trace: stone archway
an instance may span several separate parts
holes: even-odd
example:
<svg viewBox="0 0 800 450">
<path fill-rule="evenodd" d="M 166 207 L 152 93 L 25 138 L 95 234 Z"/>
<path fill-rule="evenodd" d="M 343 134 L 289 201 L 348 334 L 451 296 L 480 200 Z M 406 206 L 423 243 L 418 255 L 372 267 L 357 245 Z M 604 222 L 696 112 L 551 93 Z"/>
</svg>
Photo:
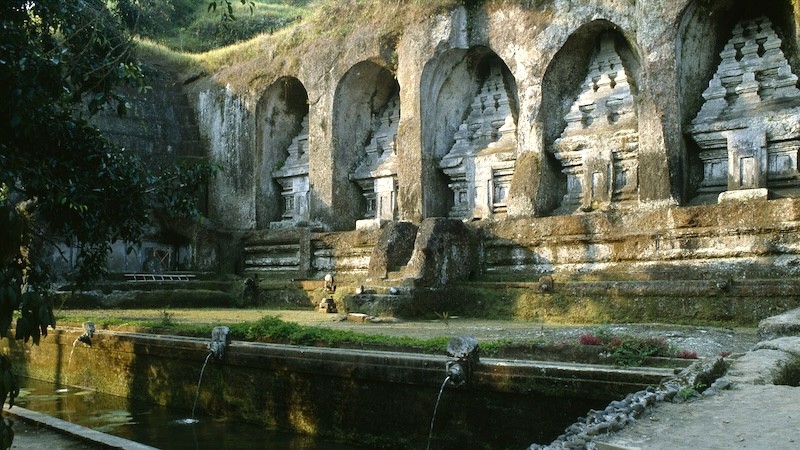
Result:
<svg viewBox="0 0 800 450">
<path fill-rule="evenodd" d="M 638 57 L 625 37 L 612 22 L 600 20 L 584 25 L 575 31 L 556 54 L 546 70 L 543 80 L 543 98 L 540 118 L 543 128 L 547 162 L 542 169 L 553 171 L 547 178 L 557 180 L 556 185 L 547 190 L 542 201 L 544 210 L 552 210 L 556 214 L 570 214 L 575 212 L 634 206 L 638 204 L 639 186 L 638 138 L 639 106 L 637 99 L 641 68 Z"/>
<path fill-rule="evenodd" d="M 258 159 L 258 177 L 256 195 L 257 228 L 265 228 L 279 226 L 291 227 L 308 219 L 308 94 L 300 81 L 293 77 L 282 77 L 270 85 L 259 100 L 256 114 Z"/>
<path fill-rule="evenodd" d="M 693 2 L 684 11 L 676 44 L 681 122 L 686 150 L 684 196 L 692 204 L 712 203 L 741 194 L 747 197 L 795 196 L 800 184 L 800 174 L 797 154 L 800 149 L 800 135 L 786 132 L 785 124 L 797 123 L 800 118 L 800 85 L 797 80 L 800 69 L 798 12 L 790 0 L 778 0 L 754 3 L 742 0 L 724 0 L 716 2 Z"/>
<path fill-rule="evenodd" d="M 449 217 L 463 219 L 481 219 L 505 214 L 507 197 L 517 152 L 517 125 L 519 113 L 517 88 L 515 79 L 502 59 L 489 48 L 480 46 L 468 50 L 458 49 L 449 50 L 426 64 L 422 77 L 420 97 L 423 156 L 422 167 L 423 217 Z"/>
<path fill-rule="evenodd" d="M 339 230 L 353 229 L 358 221 L 395 220 L 396 170 L 392 169 L 395 154 L 394 142 L 399 116 L 399 84 L 388 69 L 371 61 L 364 61 L 353 66 L 341 79 L 336 90 L 333 108 L 333 197 L 333 210 L 336 214 L 332 219 L 333 228 Z"/>
</svg>

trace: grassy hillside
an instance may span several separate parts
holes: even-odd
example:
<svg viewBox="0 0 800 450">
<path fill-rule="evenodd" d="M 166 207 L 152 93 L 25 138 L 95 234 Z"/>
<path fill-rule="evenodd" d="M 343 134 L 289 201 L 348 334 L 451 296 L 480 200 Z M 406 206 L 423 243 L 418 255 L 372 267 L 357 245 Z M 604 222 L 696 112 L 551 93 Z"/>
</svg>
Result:
<svg viewBox="0 0 800 450">
<path fill-rule="evenodd" d="M 242 6 L 239 0 L 233 0 L 232 6 L 236 17 L 236 25 L 247 20 L 257 20 L 259 11 L 294 11 L 300 13 L 297 19 L 278 29 L 252 29 L 252 37 L 231 40 L 232 44 L 224 44 L 220 39 L 191 46 L 187 44 L 190 32 L 151 34 L 140 32 L 139 54 L 149 61 L 158 61 L 190 76 L 199 72 L 214 73 L 228 69 L 223 77 L 225 82 L 237 86 L 248 85 L 252 80 L 267 79 L 264 74 L 293 67 L 301 58 L 322 48 L 338 51 L 342 49 L 341 42 L 354 33 L 365 33 L 383 46 L 391 47 L 402 33 L 405 26 L 465 3 L 465 0 L 256 0 L 252 17 L 248 5 Z M 205 23 L 209 27 L 226 27 L 219 15 L 223 12 L 218 8 L 216 13 L 208 11 L 208 0 L 158 0 L 163 1 L 200 1 L 204 6 L 194 12 L 193 24 Z M 520 0 L 489 0 L 487 4 L 515 3 Z"/>
<path fill-rule="evenodd" d="M 312 10 L 313 0 L 247 0 L 245 5 L 239 0 L 231 0 L 230 11 L 224 1 L 198 0 L 116 0 L 127 24 L 138 35 L 176 51 L 193 53 L 202 52 L 252 38 L 261 33 L 272 33 L 291 24 L 298 22 Z M 214 3 L 216 8 L 210 7 Z"/>
</svg>

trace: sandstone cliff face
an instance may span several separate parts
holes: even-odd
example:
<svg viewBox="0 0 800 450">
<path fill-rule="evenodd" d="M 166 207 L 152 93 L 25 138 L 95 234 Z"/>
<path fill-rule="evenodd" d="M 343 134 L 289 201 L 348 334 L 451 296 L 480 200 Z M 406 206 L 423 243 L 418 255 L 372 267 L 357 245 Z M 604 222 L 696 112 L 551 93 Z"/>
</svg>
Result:
<svg viewBox="0 0 800 450">
<path fill-rule="evenodd" d="M 633 278 L 727 278 L 728 274 L 795 274 L 800 223 L 794 216 L 800 184 L 797 129 L 795 94 L 773 94 L 796 90 L 800 63 L 800 6 L 792 0 L 762 2 L 678 0 L 547 0 L 532 2 L 505 2 L 470 8 L 459 7 L 406 21 L 400 29 L 354 21 L 345 32 L 323 32 L 293 50 L 293 40 L 264 40 L 262 49 L 250 58 L 185 84 L 208 157 L 224 169 L 209 185 L 209 217 L 220 230 L 258 230 L 245 245 L 246 260 L 273 261 L 257 252 L 271 247 L 256 242 L 271 233 L 292 240 L 298 276 L 320 276 L 328 270 L 368 273 L 370 244 L 363 243 L 332 245 L 314 232 L 373 230 L 392 220 L 420 223 L 429 218 L 448 217 L 476 225 L 482 237 L 476 248 L 480 273 L 534 279 L 542 275 L 638 272 Z M 726 184 L 717 181 L 738 170 L 723 164 L 752 154 L 759 155 L 766 167 L 779 166 L 780 183 L 769 182 L 769 168 L 754 177 L 767 185 L 740 195 L 718 196 Z M 711 143 L 693 136 L 693 122 L 708 101 L 737 103 L 740 96 L 750 102 L 745 110 L 755 118 L 730 120 L 703 112 L 703 129 Z M 720 122 L 745 126 L 763 116 L 785 118 L 780 139 L 748 131 L 749 140 L 717 138 L 742 135 L 718 129 Z M 715 75 L 726 92 L 708 88 Z M 399 16 L 405 2 L 385 6 Z M 277 266 L 261 268 L 279 273 L 290 270 Z M 734 204 L 718 205 L 718 198 L 733 199 Z"/>
<path fill-rule="evenodd" d="M 395 219 L 419 222 L 426 217 L 447 216 L 454 202 L 451 181 L 438 166 L 455 142 L 460 125 L 480 124 L 479 118 L 470 122 L 482 84 L 491 70 L 499 70 L 508 96 L 515 146 L 498 157 L 480 159 L 486 152 L 475 145 L 463 169 L 474 186 L 468 193 L 470 202 L 489 202 L 489 213 L 469 212 L 465 218 L 477 219 L 552 215 L 572 187 L 552 147 L 567 126 L 570 110 L 597 106 L 575 105 L 603 40 L 610 42 L 630 85 L 630 103 L 635 122 L 636 171 L 627 174 L 618 163 L 616 171 L 598 179 L 634 177 L 633 208 L 654 208 L 688 203 L 703 178 L 695 144 L 685 137 L 687 125 L 702 107 L 703 93 L 719 62 L 719 53 L 736 22 L 758 15 L 769 16 L 782 39 L 782 49 L 794 73 L 799 68 L 797 6 L 788 1 L 776 1 L 753 7 L 746 2 L 640 1 L 614 0 L 582 2 L 558 0 L 537 2 L 533 6 L 507 5 L 473 9 L 457 8 L 407 25 L 393 41 L 381 38 L 379 29 L 358 28 L 340 40 L 322 37 L 307 53 L 288 57 L 269 47 L 253 61 L 233 66 L 190 86 L 196 102 L 200 129 L 208 143 L 211 159 L 227 168 L 210 189 L 211 217 L 221 227 L 241 229 L 266 228 L 281 217 L 286 207 L 273 173 L 286 158 L 288 144 L 297 134 L 304 119 L 308 124 L 307 211 L 295 220 L 331 230 L 353 230 L 368 206 L 362 191 L 349 175 L 365 158 L 365 148 L 377 131 L 375 119 L 393 95 L 399 94 L 399 126 L 392 138 L 398 162 L 394 179 Z M 608 76 L 613 90 L 616 69 L 597 76 Z M 584 192 L 593 188 L 585 175 L 582 182 Z M 496 190 L 488 193 L 481 185 L 487 183 Z M 502 171 L 496 167 L 499 160 L 505 161 Z M 601 208 L 618 208 L 613 202 Z"/>
</svg>

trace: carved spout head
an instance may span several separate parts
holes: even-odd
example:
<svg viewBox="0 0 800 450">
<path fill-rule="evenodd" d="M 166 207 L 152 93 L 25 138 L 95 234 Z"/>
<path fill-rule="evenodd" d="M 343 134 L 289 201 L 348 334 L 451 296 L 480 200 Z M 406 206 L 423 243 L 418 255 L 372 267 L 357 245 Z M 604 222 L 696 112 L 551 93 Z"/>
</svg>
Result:
<svg viewBox="0 0 800 450">
<path fill-rule="evenodd" d="M 449 379 L 449 384 L 456 387 L 464 385 L 467 381 L 467 373 L 460 363 L 456 361 L 448 361 L 446 364 L 446 375 Z"/>
<path fill-rule="evenodd" d="M 224 326 L 219 326 L 212 329 L 212 335 L 211 342 L 207 345 L 212 355 L 217 359 L 222 359 L 224 353 L 230 342 L 229 328 Z"/>
<path fill-rule="evenodd" d="M 93 337 L 93 335 L 95 331 L 95 325 L 92 321 L 88 321 L 83 323 L 84 335 L 88 336 L 89 338 Z"/>
<path fill-rule="evenodd" d="M 460 386 L 469 382 L 475 365 L 479 362 L 479 347 L 476 339 L 470 336 L 452 337 L 447 346 L 447 352 L 450 358 L 446 363 L 446 374 L 449 379 L 449 384 L 453 386 Z"/>
</svg>

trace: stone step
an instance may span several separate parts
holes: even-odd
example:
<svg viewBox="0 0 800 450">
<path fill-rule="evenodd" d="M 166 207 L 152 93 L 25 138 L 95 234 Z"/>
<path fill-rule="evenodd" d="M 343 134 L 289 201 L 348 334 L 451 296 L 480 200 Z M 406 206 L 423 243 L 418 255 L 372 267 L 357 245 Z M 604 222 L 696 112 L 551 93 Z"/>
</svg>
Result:
<svg viewBox="0 0 800 450">
<path fill-rule="evenodd" d="M 289 244 L 275 244 L 249 245 L 244 247 L 244 252 L 247 254 L 273 254 L 277 253 L 290 254 L 299 252 L 300 248 L 299 244 L 287 243 Z"/>
<path fill-rule="evenodd" d="M 244 263 L 246 267 L 292 267 L 297 267 L 300 262 L 299 258 L 295 257 L 258 257 L 245 259 Z"/>
<path fill-rule="evenodd" d="M 394 271 L 389 271 L 387 274 L 386 280 L 403 280 L 405 279 L 404 272 L 401 267 L 401 269 Z"/>
</svg>

